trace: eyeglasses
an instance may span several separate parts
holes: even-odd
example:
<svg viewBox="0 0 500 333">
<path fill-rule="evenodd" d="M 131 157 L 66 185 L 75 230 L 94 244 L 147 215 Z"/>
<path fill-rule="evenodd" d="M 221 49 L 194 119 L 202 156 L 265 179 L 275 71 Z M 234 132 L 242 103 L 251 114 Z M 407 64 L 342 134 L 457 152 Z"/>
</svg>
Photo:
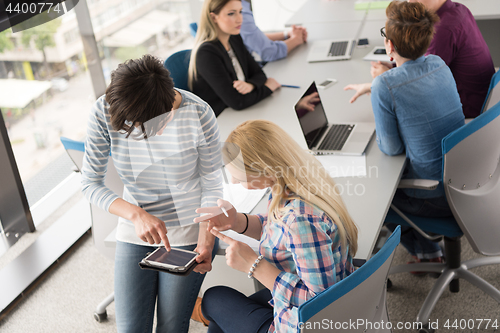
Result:
<svg viewBox="0 0 500 333">
<path fill-rule="evenodd" d="M 392 42 L 395 49 L 397 52 L 397 48 L 396 46 L 392 40 L 388 38 L 385 32 L 385 26 L 384 26 L 380 29 L 380 33 L 382 37 L 386 39 L 391 41 Z"/>
<path fill-rule="evenodd" d="M 387 38 L 387 36 L 385 32 L 385 26 L 384 26 L 380 29 L 380 33 L 382 37 Z"/>
</svg>

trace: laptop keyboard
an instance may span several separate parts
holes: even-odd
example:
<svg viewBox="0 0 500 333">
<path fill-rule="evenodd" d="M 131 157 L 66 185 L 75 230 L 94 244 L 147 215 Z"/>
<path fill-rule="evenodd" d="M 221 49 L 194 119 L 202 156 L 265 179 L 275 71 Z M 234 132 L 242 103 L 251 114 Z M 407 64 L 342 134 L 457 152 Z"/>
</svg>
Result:
<svg viewBox="0 0 500 333">
<path fill-rule="evenodd" d="M 334 42 L 332 43 L 329 51 L 328 56 L 341 56 L 346 54 L 347 44 L 348 46 L 348 41 L 344 41 L 340 42 Z"/>
<path fill-rule="evenodd" d="M 343 124 L 337 124 L 331 126 L 327 134 L 318 148 L 318 150 L 341 150 L 353 129 L 355 125 Z"/>
</svg>

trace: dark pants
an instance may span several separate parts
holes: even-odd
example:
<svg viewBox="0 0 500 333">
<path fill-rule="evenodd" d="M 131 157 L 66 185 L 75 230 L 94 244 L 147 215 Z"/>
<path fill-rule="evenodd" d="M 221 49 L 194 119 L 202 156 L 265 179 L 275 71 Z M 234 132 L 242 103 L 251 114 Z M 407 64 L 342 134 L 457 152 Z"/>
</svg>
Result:
<svg viewBox="0 0 500 333">
<path fill-rule="evenodd" d="M 444 197 L 425 199 L 414 198 L 408 196 L 401 190 L 397 190 L 392 203 L 404 213 L 408 213 L 416 216 L 427 217 L 448 217 L 452 215 L 449 205 Z M 421 259 L 431 259 L 443 256 L 442 251 L 438 243 L 427 239 L 410 226 L 402 226 L 401 231 L 401 243 L 408 251 L 411 255 Z M 386 227 L 392 231 L 396 228 L 397 224 L 390 223 L 386 223 Z"/>
<path fill-rule="evenodd" d="M 204 293 L 202 304 L 202 312 L 205 318 L 210 321 L 208 333 L 232 333 L 236 332 L 241 333 L 267 333 L 273 319 L 273 307 L 267 303 L 273 297 L 268 289 L 264 289 L 248 297 L 236 290 L 225 286 L 217 286 L 209 289 Z"/>
</svg>

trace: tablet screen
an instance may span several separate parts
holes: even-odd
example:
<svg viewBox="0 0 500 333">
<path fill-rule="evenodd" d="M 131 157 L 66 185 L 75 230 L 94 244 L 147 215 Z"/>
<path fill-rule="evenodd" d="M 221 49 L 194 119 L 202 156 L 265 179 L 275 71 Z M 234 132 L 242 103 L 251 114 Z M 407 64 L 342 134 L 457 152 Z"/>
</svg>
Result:
<svg viewBox="0 0 500 333">
<path fill-rule="evenodd" d="M 169 265 L 176 266 L 184 266 L 188 264 L 191 260 L 198 255 L 195 253 L 186 252 L 173 249 L 168 253 L 164 247 L 157 251 L 147 258 L 148 261 L 153 261 Z"/>
</svg>

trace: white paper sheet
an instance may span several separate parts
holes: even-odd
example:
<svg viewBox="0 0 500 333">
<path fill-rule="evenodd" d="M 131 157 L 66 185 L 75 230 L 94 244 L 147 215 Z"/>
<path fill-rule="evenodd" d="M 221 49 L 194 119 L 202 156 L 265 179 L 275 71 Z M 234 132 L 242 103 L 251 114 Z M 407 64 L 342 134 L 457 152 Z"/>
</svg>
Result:
<svg viewBox="0 0 500 333">
<path fill-rule="evenodd" d="M 240 234 L 232 230 L 227 230 L 220 233 L 226 234 L 225 235 L 234 239 L 241 242 L 248 244 L 253 250 L 257 252 L 259 247 L 259 241 L 253 238 L 243 235 Z M 222 241 L 219 241 L 219 244 L 220 248 L 225 249 L 229 246 Z"/>
<path fill-rule="evenodd" d="M 235 208 L 239 212 L 246 213 L 250 213 L 253 209 L 267 192 L 267 189 L 257 190 L 249 190 L 245 188 L 239 184 L 224 184 L 224 192 L 223 199 L 229 201 Z"/>
<path fill-rule="evenodd" d="M 321 156 L 315 156 L 320 161 L 332 178 L 347 177 L 359 177 L 366 176 L 366 157 L 364 154 L 360 156 L 329 155 Z"/>
</svg>

